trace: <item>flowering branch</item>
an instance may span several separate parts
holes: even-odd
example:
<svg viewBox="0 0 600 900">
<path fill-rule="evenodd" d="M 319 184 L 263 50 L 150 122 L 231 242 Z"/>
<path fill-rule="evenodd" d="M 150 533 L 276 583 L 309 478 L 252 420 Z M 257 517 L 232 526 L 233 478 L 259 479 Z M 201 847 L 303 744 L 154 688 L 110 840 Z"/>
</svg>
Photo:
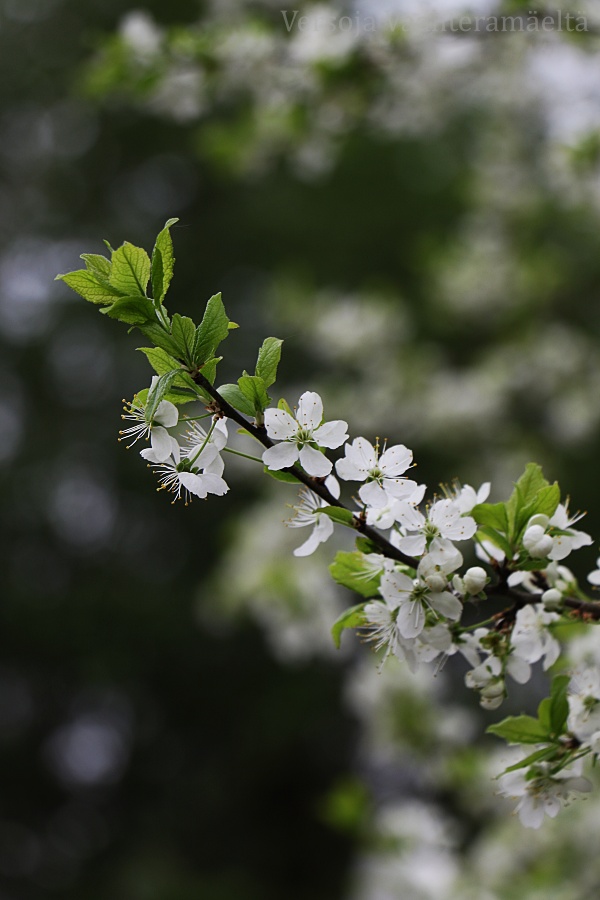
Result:
<svg viewBox="0 0 600 900">
<path fill-rule="evenodd" d="M 156 373 L 149 387 L 136 394 L 123 415 L 131 423 L 120 435 L 132 445 L 143 439 L 151 442 L 140 454 L 158 474 L 160 485 L 180 500 L 228 493 L 223 451 L 254 459 L 227 446 L 229 419 L 261 445 L 264 471 L 276 479 L 303 485 L 291 527 L 311 527 L 310 537 L 293 553 L 308 556 L 341 524 L 358 532 L 354 551 L 338 552 L 329 570 L 334 580 L 358 594 L 362 601 L 346 610 L 331 629 L 337 646 L 345 629 L 360 629 L 384 656 L 394 655 L 411 668 L 460 652 L 469 665 L 464 684 L 477 691 L 484 709 L 497 710 L 507 696 L 506 678 L 523 685 L 531 678 L 531 666 L 541 661 L 545 671 L 566 663 L 556 627 L 576 617 L 583 623 L 600 622 L 600 606 L 584 594 L 572 572 L 561 563 L 571 552 L 592 543 L 590 536 L 574 527 L 581 516 L 571 516 L 556 484 L 549 484 L 538 465 L 529 464 L 506 502 L 486 503 L 491 485 L 448 487 L 421 508 L 427 487 L 407 478 L 414 454 L 402 444 L 381 447 L 360 436 L 350 441 L 345 420 L 325 421 L 321 397 L 305 390 L 293 411 L 283 398 L 274 407 L 268 392 L 276 380 L 282 341 L 267 337 L 259 350 L 254 375 L 244 371 L 236 383 L 215 387 L 220 345 L 236 325 L 228 319 L 220 294 L 209 299 L 200 325 L 177 314 L 170 316 L 164 304 L 175 267 L 169 221 L 158 236 L 151 258 L 143 250 L 125 242 L 109 258 L 84 253 L 86 268 L 59 277 L 107 316 L 138 328 L 153 346 L 141 348 Z M 597 664 L 554 675 L 549 696 L 540 704 L 537 717 L 513 716 L 487 729 L 510 743 L 534 748 L 500 777 L 501 791 L 518 799 L 518 814 L 525 825 L 538 828 L 545 815 L 554 816 L 572 793 L 590 789 L 580 772 L 584 757 L 600 758 L 600 653 Z M 477 625 L 462 625 L 464 607 L 474 601 L 477 608 L 495 598 L 506 598 L 513 606 L 490 616 L 488 609 Z M 343 504 L 339 480 L 359 483 L 354 510 Z M 201 400 L 212 420 L 206 430 L 200 423 L 204 416 L 186 416 L 185 404 Z M 464 559 L 456 544 L 469 541 L 482 564 L 463 569 Z M 587 576 L 590 583 L 600 587 L 599 567 Z M 344 448 L 334 464 L 326 452 Z"/>
</svg>

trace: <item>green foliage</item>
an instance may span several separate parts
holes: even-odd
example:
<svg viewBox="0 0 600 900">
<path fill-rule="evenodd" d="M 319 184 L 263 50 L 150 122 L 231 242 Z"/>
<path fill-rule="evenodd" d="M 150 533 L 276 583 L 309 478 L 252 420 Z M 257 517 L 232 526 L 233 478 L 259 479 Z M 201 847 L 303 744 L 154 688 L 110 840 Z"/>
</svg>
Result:
<svg viewBox="0 0 600 900">
<path fill-rule="evenodd" d="M 263 379 L 257 376 L 251 376 L 246 374 L 238 379 L 238 386 L 245 399 L 251 403 L 255 417 L 262 420 L 262 413 L 271 404 L 271 399 L 267 393 Z"/>
<path fill-rule="evenodd" d="M 287 472 L 283 470 L 272 470 L 265 466 L 264 468 L 264 472 L 271 477 L 276 480 L 281 482 L 286 483 L 296 484 L 301 483 L 291 472 Z"/>
<path fill-rule="evenodd" d="M 350 527 L 354 527 L 355 522 L 355 518 L 351 511 L 345 508 L 334 506 L 325 506 L 319 512 L 326 515 L 335 522 Z"/>
<path fill-rule="evenodd" d="M 176 379 L 179 375 L 179 369 L 160 375 L 149 391 L 146 402 L 145 411 L 145 418 L 147 422 L 151 422 L 156 414 L 159 404 L 164 398 Z"/>
<path fill-rule="evenodd" d="M 513 493 L 507 502 L 491 504 L 485 503 L 476 505 L 470 513 L 479 526 L 480 537 L 489 539 L 504 552 L 508 559 L 512 558 L 528 522 L 533 515 L 542 514 L 551 517 L 555 513 L 560 501 L 560 489 L 556 482 L 551 485 L 544 477 L 540 465 L 529 463 L 520 479 L 516 483 Z M 520 568 L 527 568 L 527 560 L 519 564 Z M 540 568 L 540 561 L 536 559 L 535 568 Z"/>
<path fill-rule="evenodd" d="M 67 274 L 57 275 L 55 280 L 62 280 L 72 289 L 89 302 L 96 304 L 111 304 L 115 302 L 115 299 L 121 296 L 120 292 L 97 274 L 96 272 L 89 269 L 81 269 Z"/>
<path fill-rule="evenodd" d="M 173 275 L 175 261 L 170 229 L 178 221 L 177 217 L 168 220 L 163 229 L 157 237 L 152 255 L 151 266 L 152 289 L 155 306 L 160 306 L 163 302 L 171 282 Z"/>
<path fill-rule="evenodd" d="M 145 297 L 150 275 L 151 263 L 146 251 L 133 245 L 127 241 L 112 254 L 110 280 L 110 284 L 124 295 Z"/>
<path fill-rule="evenodd" d="M 193 363 L 199 367 L 213 357 L 218 346 L 228 336 L 230 323 L 225 311 L 220 292 L 209 299 L 201 324 L 196 329 L 193 350 Z"/>
<path fill-rule="evenodd" d="M 525 715 L 514 717 L 507 717 L 499 723 L 492 725 L 487 728 L 487 732 L 495 735 L 504 739 L 511 744 L 522 744 L 548 742 L 550 738 L 548 731 L 540 721 L 533 717 Z"/>
<path fill-rule="evenodd" d="M 174 314 L 172 318 L 171 327 L 171 333 L 175 344 L 177 348 L 177 355 L 189 366 L 193 366 L 195 361 L 194 356 L 194 349 L 196 334 L 196 327 L 191 318 L 182 316 L 178 314 Z"/>
<path fill-rule="evenodd" d="M 259 351 L 255 372 L 256 376 L 262 379 L 265 388 L 270 387 L 276 380 L 278 366 L 280 361 L 281 355 L 282 340 L 274 337 L 268 337 L 264 341 Z"/>
<path fill-rule="evenodd" d="M 332 577 L 337 583 L 352 590 L 368 598 L 378 595 L 381 572 L 373 572 L 372 566 L 365 564 L 364 554 L 358 551 L 350 552 L 339 551 L 336 555 L 334 562 L 330 565 L 329 570 Z"/>
<path fill-rule="evenodd" d="M 352 629 L 363 626 L 367 623 L 367 621 L 364 613 L 365 603 L 361 603 L 350 608 L 344 611 L 336 621 L 332 627 L 331 632 L 335 645 L 339 649 L 341 645 L 341 636 L 343 631 L 347 629 Z"/>
</svg>

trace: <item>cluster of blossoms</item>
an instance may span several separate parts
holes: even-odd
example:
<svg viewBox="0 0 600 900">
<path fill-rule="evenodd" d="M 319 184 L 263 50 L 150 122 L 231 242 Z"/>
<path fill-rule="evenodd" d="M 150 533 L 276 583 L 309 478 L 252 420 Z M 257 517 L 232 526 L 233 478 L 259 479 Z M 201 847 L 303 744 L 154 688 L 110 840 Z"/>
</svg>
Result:
<svg viewBox="0 0 600 900">
<path fill-rule="evenodd" d="M 119 432 L 122 440 L 131 440 L 128 448 L 142 438 L 150 438 L 151 446 L 140 451 L 140 455 L 157 471 L 162 488 L 173 492 L 176 499 L 184 498 L 187 503 L 193 495 L 203 499 L 209 494 L 222 496 L 230 489 L 223 478 L 224 462 L 220 453 L 226 449 L 228 435 L 226 418 L 213 417 L 208 432 L 195 420 L 184 420 L 191 423 L 182 445 L 171 432 L 179 425 L 179 411 L 177 406 L 168 400 L 161 400 L 154 414 L 148 417 L 145 404 L 135 400 L 124 409 L 123 420 L 132 420 L 135 424 Z M 156 386 L 157 377 L 152 380 L 150 391 Z"/>
<path fill-rule="evenodd" d="M 539 466 L 530 463 L 506 502 L 489 504 L 490 484 L 444 488 L 444 494 L 425 500 L 427 488 L 408 477 L 414 456 L 405 445 L 381 446 L 361 436 L 349 442 L 348 425 L 342 420 L 324 421 L 322 400 L 316 392 L 303 392 L 294 412 L 282 398 L 275 409 L 268 393 L 276 379 L 282 341 L 267 337 L 259 351 L 254 376 L 245 371 L 236 383 L 215 388 L 218 347 L 235 325 L 228 319 L 220 295 L 210 298 L 200 326 L 187 317 L 169 316 L 163 302 L 174 268 L 169 221 L 158 237 L 152 257 L 127 243 L 112 253 L 112 260 L 86 253 L 86 268 L 60 277 L 108 316 L 138 327 L 155 346 L 142 349 L 156 372 L 149 389 L 136 395 L 123 417 L 131 423 L 120 435 L 131 446 L 143 438 L 151 442 L 140 454 L 158 474 L 160 486 L 182 499 L 227 494 L 222 453 L 233 452 L 259 463 L 272 477 L 302 485 L 292 527 L 311 527 L 309 538 L 294 551 L 298 557 L 311 554 L 331 536 L 337 523 L 357 535 L 355 551 L 338 552 L 330 569 L 333 579 L 362 598 L 333 624 L 332 634 L 338 645 L 344 628 L 361 629 L 384 659 L 393 654 L 414 670 L 418 665 L 460 654 L 468 665 L 464 684 L 479 694 L 481 706 L 490 711 L 499 708 L 507 694 L 507 678 L 521 685 L 529 681 L 534 664 L 553 674 L 550 696 L 541 702 L 537 716 L 513 716 L 487 729 L 512 744 L 529 748 L 524 755 L 500 779 L 500 792 L 518 799 L 517 811 L 524 825 L 538 828 L 545 815 L 554 816 L 572 793 L 589 789 L 581 774 L 583 759 L 600 757 L 600 658 L 569 673 L 560 639 L 560 625 L 568 621 L 600 622 L 600 604 L 584 594 L 574 574 L 562 562 L 574 551 L 592 544 L 590 536 L 574 527 L 580 516 L 571 516 L 557 484 L 548 484 Z M 261 458 L 228 448 L 228 421 L 261 445 Z M 192 401 L 201 401 L 207 411 L 195 417 L 180 413 L 181 408 Z M 342 482 L 352 483 L 356 490 L 350 506 L 340 500 Z M 600 587 L 600 559 L 588 582 Z M 153 298 L 145 293 L 151 276 Z M 326 453 L 339 450 L 335 463 Z M 463 551 L 476 564 L 465 565 Z"/>
</svg>

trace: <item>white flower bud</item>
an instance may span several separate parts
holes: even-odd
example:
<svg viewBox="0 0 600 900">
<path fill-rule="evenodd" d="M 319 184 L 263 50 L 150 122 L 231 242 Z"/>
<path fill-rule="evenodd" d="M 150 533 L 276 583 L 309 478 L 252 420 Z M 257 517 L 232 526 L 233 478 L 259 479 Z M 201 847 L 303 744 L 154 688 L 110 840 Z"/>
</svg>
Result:
<svg viewBox="0 0 600 900">
<path fill-rule="evenodd" d="M 553 547 L 554 543 L 552 537 L 546 534 L 541 524 L 536 524 L 527 528 L 523 537 L 523 545 L 532 558 L 544 558 L 549 554 Z"/>
<path fill-rule="evenodd" d="M 555 588 L 547 590 L 542 594 L 542 601 L 546 609 L 550 611 L 557 611 L 561 608 L 562 602 L 562 595 L 560 591 Z"/>
<path fill-rule="evenodd" d="M 442 574 L 434 572 L 434 573 L 427 575 L 424 579 L 425 583 L 433 593 L 441 593 L 447 588 L 447 579 Z"/>
<path fill-rule="evenodd" d="M 468 569 L 464 575 L 463 579 L 465 588 L 469 594 L 474 595 L 480 593 L 484 588 L 488 579 L 486 571 L 482 567 L 476 566 Z"/>
<path fill-rule="evenodd" d="M 481 691 L 481 698 L 487 701 L 492 701 L 498 698 L 503 698 L 505 694 L 505 686 L 503 678 L 498 678 L 489 682 Z M 491 709 L 495 707 L 487 707 Z"/>
</svg>

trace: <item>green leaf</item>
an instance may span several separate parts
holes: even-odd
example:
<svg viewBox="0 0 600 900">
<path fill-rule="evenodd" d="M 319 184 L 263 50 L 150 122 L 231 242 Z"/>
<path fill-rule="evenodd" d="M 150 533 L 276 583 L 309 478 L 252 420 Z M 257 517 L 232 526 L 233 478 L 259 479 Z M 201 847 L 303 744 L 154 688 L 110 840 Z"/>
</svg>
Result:
<svg viewBox="0 0 600 900">
<path fill-rule="evenodd" d="M 147 298 L 140 296 L 131 296 L 118 299 L 112 306 L 103 307 L 100 311 L 109 317 L 133 325 L 142 325 L 155 319 L 155 311 L 151 301 Z"/>
<path fill-rule="evenodd" d="M 367 538 L 360 536 L 356 538 L 356 543 L 355 545 L 357 550 L 365 554 L 379 553 L 380 551 L 378 547 L 374 542 Z"/>
<path fill-rule="evenodd" d="M 569 676 L 563 675 L 553 677 L 550 698 L 550 720 L 551 732 L 556 735 L 562 734 L 565 729 L 569 711 L 568 696 L 568 690 L 570 681 Z"/>
<path fill-rule="evenodd" d="M 523 509 L 519 511 L 518 520 L 522 527 L 525 527 L 530 518 L 534 515 L 541 514 L 551 517 L 554 515 L 560 501 L 560 489 L 558 483 L 548 485 L 540 490 L 533 500 L 528 503 Z"/>
<path fill-rule="evenodd" d="M 177 217 L 168 220 L 163 229 L 157 237 L 153 251 L 151 265 L 152 288 L 155 305 L 159 305 L 163 302 L 173 276 L 175 259 L 170 231 L 171 226 L 178 222 Z"/>
<path fill-rule="evenodd" d="M 100 281 L 108 282 L 110 277 L 111 269 L 111 261 L 102 255 L 94 254 L 82 254 L 80 258 L 84 260 L 87 270 L 91 272 Z"/>
<path fill-rule="evenodd" d="M 114 303 L 116 299 L 122 296 L 121 292 L 107 283 L 100 282 L 97 278 L 94 273 L 86 269 L 81 269 L 67 274 L 57 275 L 55 280 L 62 280 L 73 290 L 89 302 L 96 304 L 102 304 L 109 305 Z"/>
<path fill-rule="evenodd" d="M 274 337 L 268 337 L 264 341 L 259 351 L 255 372 L 263 381 L 266 389 L 275 382 L 281 355 L 281 349 L 283 341 Z"/>
<path fill-rule="evenodd" d="M 156 373 L 159 375 L 165 374 L 178 368 L 181 368 L 178 360 L 173 357 L 161 348 L 148 348 L 140 347 L 138 351 L 144 353 Z"/>
<path fill-rule="evenodd" d="M 478 524 L 488 526 L 500 532 L 507 533 L 509 528 L 506 504 L 502 503 L 490 504 L 483 503 L 477 505 L 472 509 L 470 514 Z"/>
<path fill-rule="evenodd" d="M 515 484 L 515 488 L 506 506 L 509 522 L 509 536 L 511 540 L 517 538 L 530 517 L 534 514 L 531 510 L 535 508 L 536 501 L 541 491 L 549 486 L 548 481 L 544 478 L 541 467 L 534 463 L 528 463 L 524 473 Z"/>
<path fill-rule="evenodd" d="M 351 527 L 354 527 L 355 519 L 351 511 L 347 509 L 335 506 L 327 506 L 319 509 L 319 514 L 325 514 L 336 523 Z"/>
<path fill-rule="evenodd" d="M 550 740 L 548 732 L 539 720 L 530 716 L 524 715 L 514 717 L 508 717 L 498 724 L 492 725 L 487 728 L 487 732 L 505 739 L 508 743 L 515 744 L 521 744 L 547 742 Z"/>
<path fill-rule="evenodd" d="M 218 390 L 220 395 L 237 410 L 250 417 L 254 416 L 254 407 L 252 403 L 242 392 L 237 384 L 224 384 Z"/>
<path fill-rule="evenodd" d="M 244 375 L 238 379 L 238 385 L 243 395 L 252 405 L 252 415 L 261 416 L 263 411 L 269 406 L 271 401 L 262 378 L 255 376 Z"/>
<path fill-rule="evenodd" d="M 177 344 L 171 335 L 155 320 L 140 327 L 140 332 L 158 347 L 164 350 L 172 356 L 177 356 L 178 350 Z"/>
<path fill-rule="evenodd" d="M 489 540 L 503 551 L 508 560 L 512 559 L 513 552 L 511 547 L 506 538 L 498 531 L 488 526 L 483 526 L 478 529 L 477 536 L 480 540 L 485 539 Z"/>
<path fill-rule="evenodd" d="M 507 768 L 503 774 L 504 774 L 523 768 L 528 767 L 533 763 L 552 758 L 556 753 L 556 745 L 552 745 L 536 751 L 523 759 Z"/>
<path fill-rule="evenodd" d="M 264 468 L 264 472 L 274 479 L 280 482 L 295 484 L 303 483 L 290 472 L 283 470 L 272 470 L 265 466 Z"/>
<path fill-rule="evenodd" d="M 185 361 L 191 367 L 194 363 L 194 347 L 196 332 L 196 327 L 191 318 L 181 316 L 175 312 L 172 318 L 171 330 L 173 339 L 177 347 L 177 355 Z"/>
<path fill-rule="evenodd" d="M 549 733 L 552 731 L 551 718 L 551 701 L 550 697 L 546 697 L 539 703 L 537 711 L 539 720 L 542 727 Z"/>
<path fill-rule="evenodd" d="M 331 632 L 336 648 L 340 650 L 342 632 L 347 629 L 360 627 L 365 625 L 367 621 L 364 612 L 365 603 L 361 603 L 350 608 L 344 611 L 336 621 L 332 627 Z"/>
<path fill-rule="evenodd" d="M 147 423 L 152 421 L 160 403 L 164 398 L 173 383 L 180 374 L 180 370 L 178 369 L 171 372 L 161 375 L 150 389 L 148 393 L 145 410 L 145 417 Z"/>
<path fill-rule="evenodd" d="M 134 246 L 128 242 L 126 242 L 113 253 L 110 283 L 121 292 L 130 296 L 140 295 L 144 298 L 150 275 L 150 260 L 145 250 Z"/>
<path fill-rule="evenodd" d="M 211 385 L 213 385 L 216 378 L 216 372 L 218 363 L 224 358 L 220 356 L 218 357 L 214 357 L 208 360 L 201 368 L 202 374 Z"/>
<path fill-rule="evenodd" d="M 229 330 L 228 326 L 229 320 L 227 316 L 219 293 L 209 299 L 201 324 L 197 328 L 194 345 L 193 356 L 195 364 L 201 365 L 214 356 L 217 348 L 222 341 L 228 336 Z"/>
<path fill-rule="evenodd" d="M 372 566 L 364 563 L 364 556 L 360 551 L 348 552 L 339 551 L 336 556 L 334 562 L 330 565 L 329 570 L 334 580 L 338 583 L 368 598 L 377 596 L 382 572 L 373 573 Z"/>
</svg>

